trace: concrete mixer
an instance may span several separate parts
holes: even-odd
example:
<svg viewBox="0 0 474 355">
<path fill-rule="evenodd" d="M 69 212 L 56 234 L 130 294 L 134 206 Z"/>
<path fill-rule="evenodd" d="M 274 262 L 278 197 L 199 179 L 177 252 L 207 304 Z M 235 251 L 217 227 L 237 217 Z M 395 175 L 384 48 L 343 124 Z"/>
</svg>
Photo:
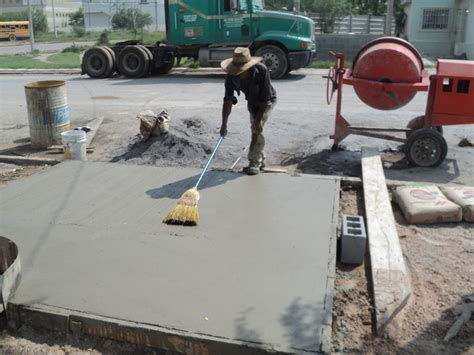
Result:
<svg viewBox="0 0 474 355">
<path fill-rule="evenodd" d="M 474 61 L 438 60 L 437 73 L 430 76 L 424 67 L 421 55 L 409 42 L 394 37 L 383 37 L 370 42 L 361 49 L 355 58 L 351 69 L 344 69 L 344 53 L 331 53 L 336 59 L 335 67 L 331 68 L 327 76 L 327 103 L 331 103 L 334 92 L 337 92 L 335 131 L 331 136 L 335 147 L 350 134 L 379 138 L 405 143 L 404 149 L 407 159 L 414 165 L 426 167 L 435 167 L 443 162 L 447 153 L 447 145 L 442 133 L 442 125 L 474 124 Z M 341 113 L 343 84 L 352 85 L 358 97 L 367 105 L 378 110 L 395 110 L 409 103 L 418 91 L 429 91 L 425 113 L 411 120 L 406 128 L 400 129 L 350 126 Z M 387 132 L 405 133 L 405 138 L 387 134 Z"/>
</svg>

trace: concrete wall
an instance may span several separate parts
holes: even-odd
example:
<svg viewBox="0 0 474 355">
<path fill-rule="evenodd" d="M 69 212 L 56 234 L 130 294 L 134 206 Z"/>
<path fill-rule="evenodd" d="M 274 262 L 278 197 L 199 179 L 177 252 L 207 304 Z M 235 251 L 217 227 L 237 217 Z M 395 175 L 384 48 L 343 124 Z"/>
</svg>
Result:
<svg viewBox="0 0 474 355">
<path fill-rule="evenodd" d="M 412 2 L 409 10 L 407 22 L 407 36 L 409 41 L 425 56 L 444 57 L 452 56 L 454 52 L 455 28 L 456 0 L 417 0 Z M 423 10 L 427 8 L 450 8 L 450 13 L 448 27 L 447 29 L 422 29 Z"/>
<path fill-rule="evenodd" d="M 374 39 L 381 37 L 383 35 L 367 34 L 316 34 L 317 60 L 334 60 L 334 57 L 329 55 L 329 51 L 340 52 L 344 53 L 346 55 L 346 59 L 353 59 L 360 49 L 363 46 Z"/>
</svg>

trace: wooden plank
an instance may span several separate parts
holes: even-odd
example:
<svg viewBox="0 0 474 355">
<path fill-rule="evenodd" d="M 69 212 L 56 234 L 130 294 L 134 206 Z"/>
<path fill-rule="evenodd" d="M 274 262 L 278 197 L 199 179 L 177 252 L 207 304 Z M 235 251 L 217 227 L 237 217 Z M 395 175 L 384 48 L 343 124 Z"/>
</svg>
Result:
<svg viewBox="0 0 474 355">
<path fill-rule="evenodd" d="M 405 305 L 411 293 L 411 288 L 401 248 L 383 170 L 381 159 L 377 150 L 363 147 L 362 154 L 362 166 L 363 184 L 366 218 L 371 264 L 372 278 L 376 315 L 376 329 L 378 334 L 383 333 L 384 328 Z"/>
</svg>

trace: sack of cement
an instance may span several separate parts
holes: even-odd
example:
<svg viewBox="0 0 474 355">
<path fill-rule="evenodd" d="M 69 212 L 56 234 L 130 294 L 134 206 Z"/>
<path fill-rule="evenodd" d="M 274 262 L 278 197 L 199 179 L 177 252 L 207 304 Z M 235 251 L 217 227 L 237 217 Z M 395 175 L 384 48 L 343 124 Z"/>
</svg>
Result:
<svg viewBox="0 0 474 355">
<path fill-rule="evenodd" d="M 143 111 L 138 113 L 137 117 L 140 121 L 140 132 L 146 141 L 151 135 L 160 135 L 168 132 L 169 128 L 169 116 L 167 111 L 163 111 L 159 114 L 155 114 L 152 110 Z"/>
<path fill-rule="evenodd" d="M 393 194 L 393 199 L 400 207 L 404 216 L 408 223 L 417 224 L 445 223 L 450 222 L 460 222 L 462 219 L 462 212 L 461 207 L 447 199 L 437 186 L 401 186 L 396 189 Z"/>
<path fill-rule="evenodd" d="M 470 186 L 452 185 L 450 186 L 444 186 L 440 188 L 447 198 L 462 207 L 463 219 L 467 222 L 474 222 L 474 187 Z"/>
</svg>

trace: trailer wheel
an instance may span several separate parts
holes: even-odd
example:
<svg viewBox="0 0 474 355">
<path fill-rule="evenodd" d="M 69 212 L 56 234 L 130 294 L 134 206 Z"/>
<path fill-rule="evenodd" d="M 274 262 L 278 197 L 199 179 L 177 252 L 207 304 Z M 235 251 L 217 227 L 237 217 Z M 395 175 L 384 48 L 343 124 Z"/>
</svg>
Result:
<svg viewBox="0 0 474 355">
<path fill-rule="evenodd" d="M 116 71 L 117 69 L 116 60 L 116 56 L 114 51 L 109 47 L 104 46 L 103 48 L 109 53 L 112 59 L 112 65 L 110 73 L 106 76 L 108 77 L 112 76 Z"/>
<path fill-rule="evenodd" d="M 285 75 L 289 67 L 287 57 L 283 50 L 276 46 L 271 45 L 267 45 L 257 49 L 255 55 L 263 57 L 262 61 L 267 67 L 269 69 L 271 78 L 274 79 L 279 79 Z"/>
<path fill-rule="evenodd" d="M 424 116 L 419 116 L 410 120 L 408 124 L 407 123 L 407 128 L 412 129 L 412 131 L 410 131 L 406 132 L 406 138 L 407 138 L 415 131 L 419 129 L 423 128 L 423 124 Z M 442 135 L 443 133 L 443 127 L 441 126 L 433 126 L 430 128 L 435 130 Z"/>
<path fill-rule="evenodd" d="M 149 76 L 154 66 L 154 62 L 153 55 L 149 49 L 143 45 L 138 45 L 138 47 L 142 49 L 145 52 L 147 59 L 148 64 L 145 69 L 144 67 L 144 71 L 141 76 L 141 77 L 145 77 Z"/>
<path fill-rule="evenodd" d="M 104 78 L 110 76 L 113 71 L 114 66 L 112 56 L 107 50 L 102 47 L 88 49 L 85 53 L 83 59 L 83 66 L 86 74 L 93 78 Z"/>
<path fill-rule="evenodd" d="M 117 66 L 121 74 L 127 77 L 134 78 L 138 78 L 145 74 L 148 69 L 149 61 L 145 51 L 137 46 L 129 45 L 124 48 L 119 54 L 117 60 Z"/>
<path fill-rule="evenodd" d="M 443 162 L 446 157 L 448 148 L 446 141 L 443 136 L 433 129 L 427 128 L 423 128 L 413 132 L 407 140 L 405 147 L 405 153 L 408 160 L 414 165 L 422 167 L 437 167 Z"/>
<path fill-rule="evenodd" d="M 14 35 L 12 34 L 8 37 L 9 41 L 16 41 L 17 37 Z"/>
</svg>

